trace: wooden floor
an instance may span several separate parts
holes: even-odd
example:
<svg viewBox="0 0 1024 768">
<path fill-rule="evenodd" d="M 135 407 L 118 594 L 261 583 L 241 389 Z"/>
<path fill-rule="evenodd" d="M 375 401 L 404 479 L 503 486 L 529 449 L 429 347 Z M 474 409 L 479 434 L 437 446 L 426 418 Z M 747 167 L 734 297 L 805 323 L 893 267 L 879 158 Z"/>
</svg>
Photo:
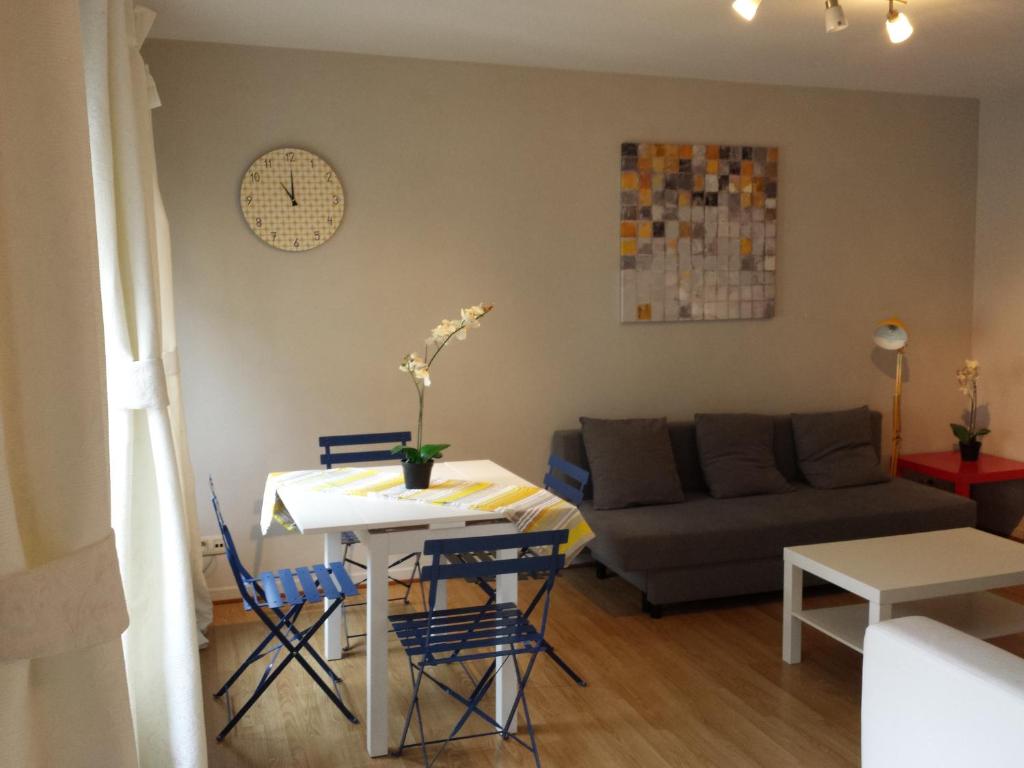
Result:
<svg viewBox="0 0 1024 768">
<path fill-rule="evenodd" d="M 589 682 L 588 688 L 577 687 L 546 658 L 541 659 L 528 688 L 530 711 L 535 723 L 544 767 L 590 766 L 596 768 L 677 768 L 683 766 L 812 766 L 816 768 L 859 765 L 860 654 L 805 627 L 803 664 L 788 666 L 780 659 L 781 597 L 773 596 L 716 601 L 667 612 L 658 622 L 639 612 L 640 593 L 619 579 L 597 580 L 591 567 L 568 569 L 556 586 L 549 640 Z M 364 727 L 346 721 L 294 662 L 222 744 L 213 739 L 226 721 L 225 706 L 211 695 L 263 636 L 262 626 L 236 604 L 218 605 L 208 648 L 201 653 L 210 765 L 303 768 L 326 766 L 420 766 L 421 752 L 408 748 L 401 757 L 371 759 L 366 755 Z M 491 737 L 450 744 L 437 766 L 533 766 L 531 754 L 515 744 Z M 365 700 L 365 659 L 359 643 L 345 659 L 331 664 L 344 680 L 343 699 L 362 720 Z M 396 745 L 410 691 L 408 668 L 397 642 L 391 639 L 392 746 Z M 430 739 L 439 736 L 458 716 L 435 687 L 423 701 Z M 805 604 L 813 607 L 850 601 L 846 594 L 827 592 L 809 596 Z M 459 583 L 450 590 L 451 605 L 478 599 L 476 588 Z M 259 673 L 251 670 L 235 686 L 240 700 L 251 690 Z M 996 643 L 1024 657 L 1024 635 Z M 353 631 L 361 631 L 362 607 L 349 612 Z M 453 670 L 449 680 L 462 686 L 470 684 L 461 671 Z M 1002 593 L 1024 603 L 1024 587 Z M 472 733 L 484 729 L 478 720 Z"/>
</svg>

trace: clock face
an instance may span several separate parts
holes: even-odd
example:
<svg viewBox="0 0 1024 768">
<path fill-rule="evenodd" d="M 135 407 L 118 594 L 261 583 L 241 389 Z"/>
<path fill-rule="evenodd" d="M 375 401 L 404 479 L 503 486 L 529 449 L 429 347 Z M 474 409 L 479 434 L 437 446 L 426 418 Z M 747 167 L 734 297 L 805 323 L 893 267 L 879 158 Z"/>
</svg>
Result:
<svg viewBox="0 0 1024 768">
<path fill-rule="evenodd" d="M 323 244 L 334 234 L 340 224 L 344 209 L 343 189 L 334 169 L 319 156 L 302 149 L 286 147 L 272 150 L 258 157 L 246 171 L 240 186 L 240 204 L 244 218 L 254 233 L 267 244 L 284 251 L 306 251 Z"/>
</svg>

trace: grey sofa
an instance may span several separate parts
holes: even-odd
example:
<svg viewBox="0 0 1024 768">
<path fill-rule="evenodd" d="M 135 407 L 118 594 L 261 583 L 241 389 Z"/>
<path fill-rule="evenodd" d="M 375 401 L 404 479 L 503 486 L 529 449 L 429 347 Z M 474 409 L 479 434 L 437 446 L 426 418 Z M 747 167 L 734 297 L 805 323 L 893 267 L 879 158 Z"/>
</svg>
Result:
<svg viewBox="0 0 1024 768">
<path fill-rule="evenodd" d="M 779 470 L 797 489 L 789 493 L 720 499 L 710 497 L 701 470 L 693 422 L 668 424 L 674 457 L 685 495 L 682 503 L 607 510 L 593 509 L 589 485 L 581 509 L 597 537 L 589 546 L 602 576 L 610 569 L 642 591 L 644 609 L 657 618 L 664 604 L 778 590 L 782 588 L 782 552 L 784 547 L 829 541 L 863 538 L 976 525 L 976 506 L 972 500 L 903 479 L 879 484 L 829 490 L 814 489 L 804 482 L 798 466 L 790 416 L 775 417 L 775 459 Z M 552 441 L 552 452 L 584 468 L 589 468 L 580 429 L 555 431 Z M 872 412 L 874 446 L 879 453 L 881 437 L 881 414 Z"/>
</svg>

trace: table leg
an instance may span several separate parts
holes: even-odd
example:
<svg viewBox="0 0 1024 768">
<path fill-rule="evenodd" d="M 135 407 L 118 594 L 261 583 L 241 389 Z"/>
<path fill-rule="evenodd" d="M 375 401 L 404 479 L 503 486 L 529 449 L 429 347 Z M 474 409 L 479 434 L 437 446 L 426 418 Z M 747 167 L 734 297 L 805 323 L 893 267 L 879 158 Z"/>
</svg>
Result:
<svg viewBox="0 0 1024 768">
<path fill-rule="evenodd" d="M 874 624 L 891 619 L 893 615 L 893 604 L 883 604 L 872 601 L 869 605 L 869 624 Z"/>
<path fill-rule="evenodd" d="M 517 690 L 517 682 L 513 658 L 509 657 L 497 673 L 497 678 L 495 682 L 496 712 L 496 720 L 503 724 L 511 712 Z M 518 596 L 518 573 L 502 574 L 496 577 L 497 602 L 517 604 Z M 496 553 L 497 559 L 511 559 L 519 556 L 518 550 L 501 550 Z M 509 728 L 510 732 L 517 732 L 517 717 Z M 503 650 L 509 646 L 497 646 L 497 650 Z"/>
<path fill-rule="evenodd" d="M 388 749 L 388 687 L 388 585 L 387 568 L 389 555 L 387 533 L 369 533 L 365 541 L 367 552 L 366 676 L 367 682 L 366 718 L 367 748 L 369 755 L 374 757 L 387 755 Z"/>
<path fill-rule="evenodd" d="M 325 655 L 328 660 L 334 660 L 341 659 L 343 655 L 343 618 L 341 610 L 336 610 L 327 620 L 324 625 L 324 633 Z M 342 561 L 343 547 L 340 534 L 336 532 L 324 534 L 324 563 L 329 568 L 331 562 L 338 562 Z M 331 601 L 324 599 L 324 611 L 328 609 Z"/>
<path fill-rule="evenodd" d="M 784 565 L 783 643 L 782 657 L 785 662 L 791 664 L 800 663 L 802 651 L 802 622 L 794 615 L 802 610 L 803 582 L 803 571 L 798 567 L 787 561 Z"/>
<path fill-rule="evenodd" d="M 971 494 L 971 487 L 969 483 L 960 481 L 957 481 L 954 485 L 954 490 L 957 495 L 970 498 Z"/>
</svg>

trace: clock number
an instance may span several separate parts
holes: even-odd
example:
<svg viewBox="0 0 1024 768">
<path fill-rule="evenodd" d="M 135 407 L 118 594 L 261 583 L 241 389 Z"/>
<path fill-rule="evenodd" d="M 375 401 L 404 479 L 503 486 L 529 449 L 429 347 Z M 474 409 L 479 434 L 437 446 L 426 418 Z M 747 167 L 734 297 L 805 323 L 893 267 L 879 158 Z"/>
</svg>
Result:
<svg viewBox="0 0 1024 768">
<path fill-rule="evenodd" d="M 289 151 L 289 152 L 284 153 L 286 158 L 289 163 L 293 162 L 294 158 L 294 152 Z"/>
<path fill-rule="evenodd" d="M 246 206 L 248 207 L 252 204 L 253 198 L 250 194 L 248 197 L 247 195 L 245 199 L 246 201 Z"/>
<path fill-rule="evenodd" d="M 315 240 L 319 241 L 320 239 L 320 234 L 319 230 L 314 230 L 313 235 Z"/>
<path fill-rule="evenodd" d="M 333 175 L 330 171 L 325 174 L 325 181 L 329 183 L 332 179 Z"/>
<path fill-rule="evenodd" d="M 265 158 L 264 161 L 264 167 L 267 168 L 271 168 L 272 166 L 272 162 L 273 162 L 271 158 Z"/>
<path fill-rule="evenodd" d="M 260 173 L 257 171 L 253 171 L 250 175 L 251 180 L 256 183 L 260 182 L 261 178 Z"/>
<path fill-rule="evenodd" d="M 328 216 L 326 221 L 328 225 L 332 225 L 334 220 L 333 216 Z"/>
<path fill-rule="evenodd" d="M 336 205 L 335 206 L 339 204 L 339 198 L 337 195 L 333 195 L 335 196 L 332 196 L 332 205 Z"/>
<path fill-rule="evenodd" d="M 310 166 L 312 168 L 314 168 L 314 160 L 312 159 L 309 160 Z"/>
<path fill-rule="evenodd" d="M 272 231 L 271 233 L 272 237 L 272 240 L 276 241 L 277 236 L 277 232 L 276 231 Z"/>
<path fill-rule="evenodd" d="M 257 228 L 263 227 L 262 226 L 262 218 L 258 216 L 255 220 L 255 221 Z"/>
<path fill-rule="evenodd" d="M 297 248 L 299 247 L 300 243 L 298 239 L 295 239 L 293 242 L 293 246 Z"/>
</svg>

